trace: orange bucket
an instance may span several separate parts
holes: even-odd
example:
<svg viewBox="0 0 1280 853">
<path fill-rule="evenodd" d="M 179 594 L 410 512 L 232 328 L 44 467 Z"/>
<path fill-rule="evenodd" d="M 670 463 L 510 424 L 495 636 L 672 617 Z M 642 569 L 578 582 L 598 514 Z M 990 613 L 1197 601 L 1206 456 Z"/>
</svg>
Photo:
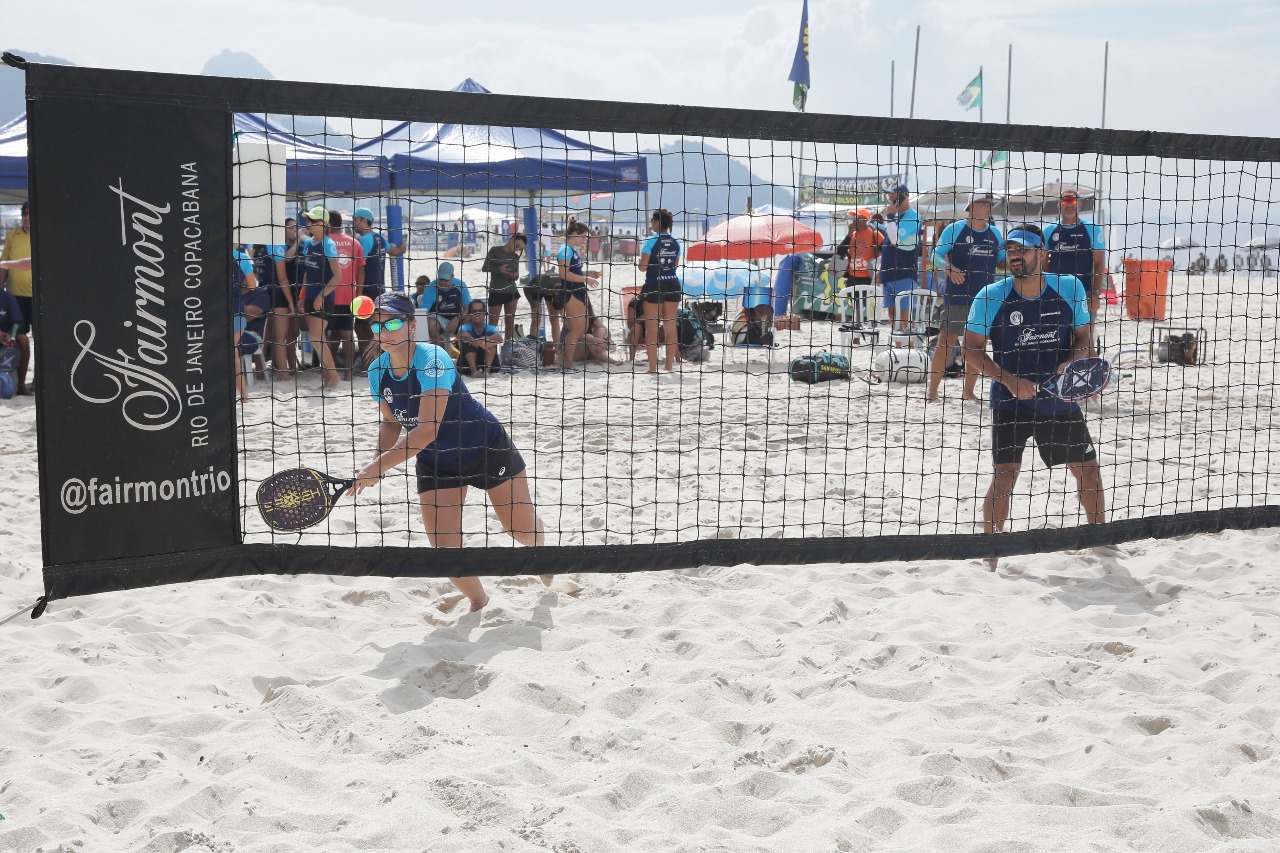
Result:
<svg viewBox="0 0 1280 853">
<path fill-rule="evenodd" d="M 1166 316 L 1168 296 L 1169 276 L 1173 266 L 1172 260 L 1148 260 L 1125 258 L 1123 262 L 1125 277 L 1125 302 L 1127 316 L 1132 319 L 1143 319 L 1164 320 Z"/>
</svg>

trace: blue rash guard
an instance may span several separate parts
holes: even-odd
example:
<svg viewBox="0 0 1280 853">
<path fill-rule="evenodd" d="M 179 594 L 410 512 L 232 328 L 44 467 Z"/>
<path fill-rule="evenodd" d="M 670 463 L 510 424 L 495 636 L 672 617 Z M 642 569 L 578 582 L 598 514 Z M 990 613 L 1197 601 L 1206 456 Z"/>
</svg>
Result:
<svg viewBox="0 0 1280 853">
<path fill-rule="evenodd" d="M 986 286 L 995 280 L 995 270 L 998 263 L 1005 259 L 1004 241 L 999 229 L 992 225 L 980 230 L 974 229 L 964 219 L 949 224 L 942 233 L 932 255 L 935 266 L 940 269 L 948 265 L 965 273 L 964 283 L 955 283 L 941 273 L 941 278 L 945 282 L 944 303 L 952 305 L 969 305 L 977 294 Z"/>
<path fill-rule="evenodd" d="M 1059 222 L 1047 225 L 1044 229 L 1045 247 L 1048 252 L 1048 264 L 1045 272 L 1074 276 L 1079 279 L 1087 293 L 1093 291 L 1093 272 L 1094 268 L 1093 251 L 1105 251 L 1105 243 L 1101 227 L 1082 218 L 1076 225 L 1066 226 Z"/>
<path fill-rule="evenodd" d="M 640 254 L 650 257 L 645 273 L 644 291 L 657 291 L 661 289 L 661 283 L 679 282 L 676 271 L 681 257 L 681 247 L 679 241 L 668 233 L 652 234 L 643 245 Z"/>
<path fill-rule="evenodd" d="M 900 214 L 889 217 L 889 223 L 896 228 L 877 227 L 887 238 L 881 247 L 881 261 L 880 274 L 882 282 L 890 282 L 906 280 L 918 281 L 918 263 L 921 255 L 920 236 L 921 224 L 918 212 L 910 208 Z"/>
<path fill-rule="evenodd" d="M 966 329 L 987 338 L 991 343 L 992 359 L 1003 369 L 1039 385 L 1053 375 L 1059 365 L 1070 359 L 1074 343 L 1074 332 L 1089 324 L 1088 303 L 1084 288 L 1074 276 L 1062 276 L 1045 273 L 1043 277 L 1044 288 L 1038 297 L 1030 300 L 1018 293 L 1011 277 L 1005 277 L 983 288 L 972 302 Z M 1018 400 L 1002 383 L 993 381 L 990 398 L 991 409 L 1016 410 L 1035 415 L 1050 416 L 1079 412 L 1078 404 L 1060 400 L 1042 391 L 1031 400 Z"/>
<path fill-rule="evenodd" d="M 449 397 L 434 440 L 417 455 L 435 471 L 460 471 L 481 458 L 486 448 L 508 440 L 504 429 L 493 414 L 471 396 L 448 353 L 437 345 L 419 343 L 413 353 L 409 371 L 397 378 L 391 367 L 389 354 L 384 352 L 370 367 L 368 374 L 371 396 L 388 404 L 396 420 L 408 431 L 417 426 L 421 396 L 425 392 L 442 389 L 449 391 Z"/>
<path fill-rule="evenodd" d="M 304 239 L 295 256 L 298 283 L 305 286 L 305 306 L 309 309 L 314 299 L 322 293 L 324 287 L 334 278 L 329 259 L 337 259 L 339 255 L 336 243 L 326 235 L 322 243 L 311 238 Z"/>
<path fill-rule="evenodd" d="M 575 248 L 566 242 L 559 249 L 556 256 L 557 262 L 567 262 L 567 271 L 581 277 L 585 277 L 582 258 Z M 587 281 L 570 281 L 561 277 L 561 291 L 567 297 L 572 295 L 585 303 L 587 299 Z"/>
<path fill-rule="evenodd" d="M 386 239 L 381 233 L 370 231 L 358 236 L 358 240 L 364 253 L 365 260 L 364 273 L 364 295 L 374 298 L 385 291 L 385 260 L 387 256 L 388 244 Z"/>
</svg>

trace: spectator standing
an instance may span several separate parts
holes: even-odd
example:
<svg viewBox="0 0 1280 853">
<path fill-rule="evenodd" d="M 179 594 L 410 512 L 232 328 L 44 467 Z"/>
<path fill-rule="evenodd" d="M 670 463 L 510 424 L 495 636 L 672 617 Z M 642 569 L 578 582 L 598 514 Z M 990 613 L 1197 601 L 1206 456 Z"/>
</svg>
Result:
<svg viewBox="0 0 1280 853">
<path fill-rule="evenodd" d="M 515 312 L 519 298 L 518 279 L 520 257 L 527 243 L 526 235 L 515 231 L 508 238 L 504 245 L 491 247 L 488 251 L 481 270 L 490 274 L 488 297 L 488 323 L 496 325 L 500 314 L 504 314 L 506 340 L 515 339 Z"/>
<path fill-rule="evenodd" d="M 247 355 L 256 351 L 261 342 L 259 322 L 265 324 L 265 313 L 262 307 L 259 284 L 251 256 L 240 247 L 235 247 L 232 252 L 233 328 L 232 362 L 238 398 L 243 401 L 247 396 L 246 380 L 240 366 L 240 359 L 242 343 L 256 338 L 247 348 Z"/>
<path fill-rule="evenodd" d="M 587 330 L 588 287 L 599 287 L 600 271 L 584 269 L 583 253 L 588 239 L 589 229 L 587 224 L 571 219 L 571 223 L 565 230 L 565 243 L 558 251 L 556 257 L 561 285 L 565 326 L 564 345 L 561 354 L 561 366 L 568 371 L 574 370 L 574 355 L 577 344 Z"/>
<path fill-rule="evenodd" d="M 332 304 L 328 309 L 327 331 L 343 356 L 341 378 L 351 381 L 355 371 L 354 316 L 351 310 L 351 303 L 364 286 L 365 258 L 360 242 L 355 238 L 342 232 L 341 212 L 329 211 L 330 235 L 338 249 L 340 274 L 339 282 L 333 293 Z"/>
<path fill-rule="evenodd" d="M 363 294 L 375 300 L 386 290 L 386 258 L 403 256 L 407 248 L 407 240 L 397 246 L 390 244 L 385 236 L 374 229 L 374 215 L 371 209 L 362 206 L 353 212 L 353 230 L 365 257 Z M 355 333 L 362 353 L 368 349 L 372 339 L 368 320 L 356 318 L 354 322 Z"/>
<path fill-rule="evenodd" d="M 889 192 L 889 203 L 883 210 L 884 223 L 875 226 L 885 237 L 881 250 L 880 281 L 892 328 L 900 331 L 906 328 L 906 317 L 897 318 L 897 295 L 917 287 L 919 258 L 921 253 L 921 223 L 918 213 L 910 207 L 910 193 L 906 184 L 898 184 Z"/>
<path fill-rule="evenodd" d="M 1088 297 L 1091 321 L 1096 318 L 1099 306 L 1099 289 L 1106 281 L 1105 239 L 1101 227 L 1079 216 L 1080 194 L 1075 186 L 1066 186 L 1060 194 L 1060 221 L 1047 225 L 1044 230 L 1048 259 L 1047 271 L 1059 275 L 1073 275 L 1080 280 Z"/>
<path fill-rule="evenodd" d="M 677 312 L 682 296 L 682 288 L 676 272 L 681 256 L 681 245 L 671 234 L 673 219 L 672 213 L 664 208 L 653 211 L 650 222 L 652 233 L 641 248 L 637 265 L 646 275 L 641 291 L 645 329 L 644 338 L 649 373 L 654 374 L 658 372 L 657 348 L 659 321 L 662 321 L 665 347 L 664 371 L 673 371 L 678 354 L 678 337 L 676 329 Z"/>
<path fill-rule="evenodd" d="M 276 375 L 283 379 L 290 378 L 292 369 L 296 369 L 296 351 L 290 346 L 292 321 L 295 310 L 293 291 L 287 276 L 285 260 L 287 245 L 254 245 L 252 255 L 253 270 L 265 294 L 270 313 L 268 324 L 269 346 Z M 287 219 L 286 224 L 286 237 L 289 230 Z"/>
<path fill-rule="evenodd" d="M 942 232 L 932 256 L 935 268 L 945 271 L 945 286 L 939 338 L 930 364 L 926 401 L 936 401 L 943 372 L 955 346 L 962 343 L 971 305 L 978 292 L 995 280 L 996 267 L 1005 257 L 1002 234 L 990 221 L 995 199 L 993 191 L 980 189 L 973 193 L 966 208 L 967 218 L 949 224 Z M 975 389 L 979 373 L 976 367 L 966 363 L 962 397 L 967 400 L 976 401 Z"/>
<path fill-rule="evenodd" d="M 472 302 L 468 287 L 460 278 L 455 278 L 454 264 L 446 261 L 440 264 L 435 279 L 424 285 L 421 276 L 417 283 L 416 306 L 428 312 L 427 329 L 430 341 L 439 344 L 447 344 L 449 338 L 455 334 L 463 319 L 464 307 Z"/>
<path fill-rule="evenodd" d="M 30 202 L 25 200 L 22 204 L 20 225 L 10 230 L 6 237 L 0 261 L 8 262 L 0 266 L 0 283 L 16 300 L 22 320 L 16 324 L 17 332 L 13 336 L 19 348 L 18 384 L 16 394 L 28 396 L 31 392 L 27 385 L 27 375 L 30 364 L 30 343 L 29 336 L 33 320 L 33 277 L 29 262 L 25 265 L 13 262 L 32 258 Z"/>
<path fill-rule="evenodd" d="M 885 240 L 884 234 L 869 225 L 871 217 L 867 210 L 860 208 L 850 213 L 851 220 L 847 234 L 837 246 L 836 253 L 839 257 L 846 258 L 848 263 L 844 273 L 844 287 L 859 285 L 871 285 L 873 280 L 873 264 Z"/>
<path fill-rule="evenodd" d="M 341 278 L 341 270 L 337 245 L 327 234 L 329 218 L 327 209 L 320 204 L 305 213 L 309 236 L 287 250 L 286 257 L 296 258 L 300 288 L 299 310 L 305 319 L 307 333 L 314 351 L 318 351 L 322 370 L 322 390 L 335 387 L 339 382 L 332 353 L 329 348 L 326 336 L 325 305 Z"/>
</svg>

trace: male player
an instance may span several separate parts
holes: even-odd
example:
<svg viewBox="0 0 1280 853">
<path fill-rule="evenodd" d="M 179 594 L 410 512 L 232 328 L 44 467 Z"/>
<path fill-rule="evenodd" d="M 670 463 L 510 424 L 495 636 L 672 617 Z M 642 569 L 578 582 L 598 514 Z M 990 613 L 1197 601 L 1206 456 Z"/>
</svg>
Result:
<svg viewBox="0 0 1280 853">
<path fill-rule="evenodd" d="M 1063 275 L 1072 275 L 1079 279 L 1088 297 L 1090 317 L 1096 319 L 1099 306 L 1099 290 L 1107 281 L 1104 234 L 1101 227 L 1079 216 L 1080 194 L 1074 186 L 1066 186 L 1060 194 L 1060 222 L 1048 224 L 1044 231 L 1045 243 L 1048 253 L 1047 272 Z"/>
<path fill-rule="evenodd" d="M 983 288 L 975 298 L 966 324 L 965 361 L 994 379 L 991 390 L 993 477 L 983 504 L 984 532 L 1001 532 L 1009 515 L 1011 494 L 1018 477 L 1027 440 L 1034 437 L 1040 457 L 1048 467 L 1066 464 L 1077 483 L 1078 498 L 1090 524 L 1105 521 L 1104 495 L 1096 451 L 1079 405 L 1058 399 L 1041 390 L 1042 383 L 1072 361 L 1093 354 L 1085 290 L 1076 278 L 1043 272 L 1046 260 L 1043 234 L 1035 225 L 1021 224 L 1010 230 L 1005 246 L 1010 274 Z M 997 559 L 990 558 L 987 566 L 994 571 Z M 989 340 L 993 353 L 986 353 Z"/>
<path fill-rule="evenodd" d="M 953 222 L 943 230 L 932 256 L 936 270 L 945 270 L 946 280 L 940 334 L 930 365 L 926 402 L 936 400 L 944 369 L 955 347 L 961 342 L 974 296 L 994 280 L 997 264 L 1006 258 L 1000 230 L 990 223 L 995 197 L 991 190 L 980 189 L 973 192 L 967 207 L 968 218 Z M 976 403 L 975 388 L 978 377 L 978 369 L 966 363 L 962 398 Z"/>
<path fill-rule="evenodd" d="M 921 252 L 921 222 L 918 212 L 910 207 L 910 194 L 907 185 L 899 183 L 888 194 L 889 203 L 883 210 L 885 224 L 874 225 L 886 238 L 881 247 L 881 265 L 879 275 L 884 297 L 890 320 L 890 329 L 905 330 L 908 317 L 897 318 L 897 295 L 917 287 L 919 259 Z"/>
</svg>

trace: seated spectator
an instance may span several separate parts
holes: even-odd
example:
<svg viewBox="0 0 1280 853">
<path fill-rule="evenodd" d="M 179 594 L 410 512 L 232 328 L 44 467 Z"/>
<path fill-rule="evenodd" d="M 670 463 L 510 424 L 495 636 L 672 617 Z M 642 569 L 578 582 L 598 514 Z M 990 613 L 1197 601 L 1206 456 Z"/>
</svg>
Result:
<svg viewBox="0 0 1280 853">
<path fill-rule="evenodd" d="M 643 298 L 638 294 L 627 304 L 625 321 L 626 331 L 626 345 L 628 349 L 628 360 L 633 362 L 645 346 L 646 330 L 643 314 Z M 661 345 L 665 343 L 665 331 L 663 325 L 659 323 L 657 344 Z"/>
<path fill-rule="evenodd" d="M 590 299 L 587 303 L 587 330 L 576 344 L 574 355 L 575 361 L 585 362 L 590 361 L 608 365 L 618 365 L 626 363 L 622 358 L 614 359 L 611 353 L 614 348 L 607 323 L 595 314 Z M 644 327 L 642 321 L 634 325 Z M 634 361 L 634 348 L 631 356 Z M 564 334 L 567 338 L 567 329 Z"/>
<path fill-rule="evenodd" d="M 473 300 L 468 306 L 466 316 L 467 322 L 458 326 L 457 333 L 459 354 L 457 358 L 457 364 L 460 371 L 469 375 L 482 377 L 499 367 L 498 353 L 504 338 L 498 327 L 487 322 L 488 308 L 482 300 Z"/>
<path fill-rule="evenodd" d="M 428 312 L 426 327 L 430 341 L 442 346 L 455 334 L 463 319 L 463 308 L 472 302 L 468 288 L 462 280 L 456 277 L 452 262 L 444 262 L 439 265 L 436 280 L 424 282 L 424 277 L 419 277 L 416 282 L 417 292 L 414 300 L 417 307 Z"/>
</svg>

